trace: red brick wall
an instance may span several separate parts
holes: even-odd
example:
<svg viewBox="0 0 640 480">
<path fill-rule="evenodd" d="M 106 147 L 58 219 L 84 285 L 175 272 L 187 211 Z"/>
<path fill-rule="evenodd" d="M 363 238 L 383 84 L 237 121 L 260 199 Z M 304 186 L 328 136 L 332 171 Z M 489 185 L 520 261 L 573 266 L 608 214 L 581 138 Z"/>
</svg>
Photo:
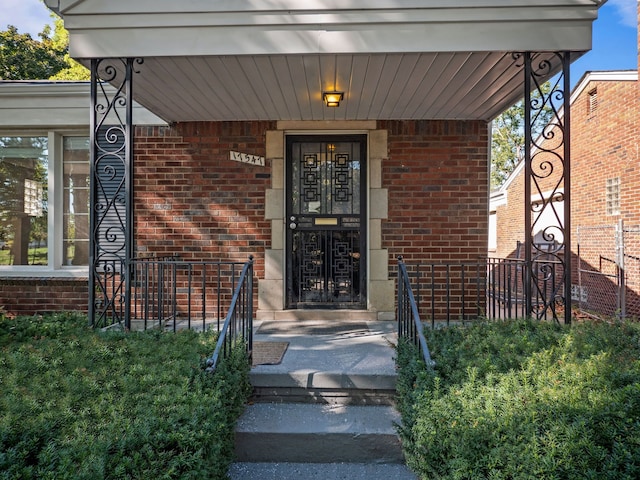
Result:
<svg viewBox="0 0 640 480">
<path fill-rule="evenodd" d="M 0 280 L 0 311 L 4 310 L 11 315 L 26 315 L 39 314 L 56 311 L 77 311 L 86 312 L 88 307 L 88 279 L 20 278 L 5 278 Z"/>
<path fill-rule="evenodd" d="M 639 86 L 638 82 L 620 81 L 600 81 L 589 83 L 572 107 L 572 222 L 574 229 L 579 225 L 599 225 L 615 223 L 619 217 L 606 214 L 605 193 L 605 183 L 607 178 L 620 177 L 621 209 L 622 218 L 629 224 L 640 224 L 640 179 L 638 146 L 640 118 Z M 588 92 L 597 89 L 598 104 L 594 114 L 588 115 Z"/>
<path fill-rule="evenodd" d="M 135 134 L 135 171 L 134 176 L 136 253 L 140 255 L 178 255 L 184 259 L 244 262 L 250 254 L 256 257 L 255 272 L 258 278 L 264 278 L 264 253 L 271 241 L 271 222 L 265 219 L 265 190 L 271 187 L 271 165 L 263 167 L 230 161 L 229 150 L 265 156 L 265 131 L 277 129 L 275 122 L 199 122 L 178 124 L 167 127 L 137 127 Z M 382 181 L 389 194 L 389 218 L 383 222 L 382 247 L 389 250 L 392 271 L 397 255 L 403 255 L 407 262 L 474 261 L 487 255 L 488 150 L 487 124 L 481 121 L 380 121 L 377 128 L 388 130 L 389 157 L 383 163 Z M 14 298 L 20 298 L 19 313 L 65 309 L 87 310 L 87 281 L 77 283 L 52 280 L 3 281 L 1 303 L 15 305 Z"/>
<path fill-rule="evenodd" d="M 388 248 L 392 263 L 399 254 L 407 261 L 437 262 L 452 261 L 473 261 L 487 256 L 488 211 L 488 137 L 486 121 L 417 121 L 413 122 L 387 121 L 379 123 L 379 128 L 388 129 L 389 158 L 383 162 L 382 181 L 389 194 L 389 220 L 383 221 L 382 230 L 383 248 Z"/>
<path fill-rule="evenodd" d="M 491 257 L 503 258 L 514 257 L 516 246 L 518 241 L 524 241 L 525 236 L 524 221 L 523 217 L 525 212 L 524 199 L 524 173 L 522 173 L 513 180 L 508 191 L 507 204 L 496 207 L 496 216 L 497 244 L 495 252 L 491 252 Z"/>
<path fill-rule="evenodd" d="M 178 254 L 184 259 L 235 261 L 245 262 L 250 254 L 256 257 L 256 275 L 262 278 L 264 270 L 264 250 L 270 246 L 271 232 L 270 220 L 265 221 L 264 192 L 271 186 L 270 165 L 263 167 L 231 161 L 228 156 L 230 150 L 261 156 L 265 156 L 265 131 L 275 128 L 275 124 L 268 122 L 200 122 L 177 124 L 171 127 L 137 128 L 136 133 L 135 207 L 136 211 L 135 233 L 138 253 L 159 255 Z"/>
<path fill-rule="evenodd" d="M 382 244 L 390 253 L 390 272 L 396 271 L 396 257 L 402 255 L 410 271 L 420 264 L 421 302 L 421 317 L 425 320 L 471 319 L 484 312 L 484 292 L 477 291 L 478 279 L 484 277 L 486 269 L 475 263 L 487 257 L 488 213 L 488 132 L 486 121 L 418 121 L 412 122 L 387 121 L 379 123 L 379 128 L 388 129 L 389 158 L 382 163 L 382 187 L 388 189 L 389 219 L 382 222 Z M 449 267 L 431 267 L 425 264 L 446 262 L 456 265 Z M 461 268 L 460 263 L 476 264 Z M 428 289 L 433 279 L 434 290 Z"/>
<path fill-rule="evenodd" d="M 134 175 L 135 209 L 135 232 L 137 253 L 159 255 L 177 254 L 184 259 L 245 262 L 250 255 L 255 255 L 255 276 L 264 277 L 264 250 L 269 247 L 271 237 L 270 222 L 265 220 L 264 202 L 265 190 L 271 186 L 270 166 L 261 167 L 229 161 L 229 150 L 265 156 L 265 131 L 275 128 L 275 124 L 268 122 L 212 122 L 208 123 L 183 123 L 168 127 L 137 127 L 135 134 L 135 171 Z M 79 282 L 50 278 L 30 279 L 5 279 L 0 281 L 0 305 L 11 314 L 23 314 L 59 310 L 88 310 L 88 285 L 86 279 Z"/>
</svg>

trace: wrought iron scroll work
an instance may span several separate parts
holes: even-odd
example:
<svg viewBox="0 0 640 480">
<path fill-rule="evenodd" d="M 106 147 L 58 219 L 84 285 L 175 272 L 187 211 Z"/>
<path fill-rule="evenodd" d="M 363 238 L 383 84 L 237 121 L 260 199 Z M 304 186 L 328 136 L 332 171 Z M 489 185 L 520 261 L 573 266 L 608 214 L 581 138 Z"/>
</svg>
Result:
<svg viewBox="0 0 640 480">
<path fill-rule="evenodd" d="M 523 60 L 525 75 L 525 259 L 527 272 L 525 283 L 526 311 L 530 317 L 540 319 L 552 319 L 559 322 L 562 317 L 565 323 L 571 323 L 571 317 L 570 168 L 570 91 L 569 74 L 570 52 L 541 53 L 527 53 L 514 55 L 517 61 Z"/>
<path fill-rule="evenodd" d="M 129 329 L 130 296 L 128 292 L 130 264 L 133 252 L 133 153 L 132 84 L 134 65 L 142 64 L 142 59 L 93 59 L 91 66 L 91 209 L 89 319 L 92 326 L 99 327 L 120 324 Z"/>
</svg>

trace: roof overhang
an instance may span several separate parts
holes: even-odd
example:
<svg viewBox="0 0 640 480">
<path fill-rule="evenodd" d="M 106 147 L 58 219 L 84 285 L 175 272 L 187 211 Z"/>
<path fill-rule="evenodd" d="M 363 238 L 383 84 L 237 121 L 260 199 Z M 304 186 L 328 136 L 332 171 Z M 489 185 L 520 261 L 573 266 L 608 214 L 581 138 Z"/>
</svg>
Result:
<svg viewBox="0 0 640 480">
<path fill-rule="evenodd" d="M 3 132 L 18 131 L 48 130 L 83 129 L 88 132 L 90 123 L 90 82 L 15 81 L 0 81 L 0 128 Z M 133 107 L 133 115 L 134 123 L 138 125 L 161 125 L 166 124 L 161 119 L 134 102 Z M 115 91 L 107 87 L 111 93 Z"/>
<path fill-rule="evenodd" d="M 491 119 L 522 97 L 523 74 L 512 57 L 512 52 L 576 51 L 575 58 L 591 48 L 591 31 L 601 0 L 368 0 L 233 0 L 176 2 L 171 0 L 44 0 L 47 5 L 62 16 L 69 31 L 71 56 L 87 63 L 90 58 L 133 57 L 145 59 L 135 78 L 135 99 L 167 121 L 208 120 L 262 120 Z M 328 90 L 344 91 L 344 100 L 337 109 L 322 105 L 322 92 Z"/>
</svg>

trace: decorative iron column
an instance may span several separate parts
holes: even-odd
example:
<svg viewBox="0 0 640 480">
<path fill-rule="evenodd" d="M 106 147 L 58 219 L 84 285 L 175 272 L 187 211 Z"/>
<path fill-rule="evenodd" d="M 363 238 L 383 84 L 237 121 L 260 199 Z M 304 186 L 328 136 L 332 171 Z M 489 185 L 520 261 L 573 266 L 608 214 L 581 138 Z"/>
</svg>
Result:
<svg viewBox="0 0 640 480">
<path fill-rule="evenodd" d="M 134 65 L 142 63 L 142 59 L 93 59 L 91 65 L 90 200 L 89 321 L 94 328 L 117 324 L 130 328 L 130 296 L 129 287 L 130 263 L 134 253 L 133 220 L 133 143 L 132 93 Z"/>
<path fill-rule="evenodd" d="M 552 319 L 558 322 L 571 323 L 571 267 L 570 138 L 570 52 L 540 53 L 527 53 L 514 55 L 518 61 L 523 60 L 525 77 L 524 125 L 525 133 L 525 190 L 524 194 L 525 210 L 525 270 L 524 285 L 526 311 L 529 316 L 540 320 Z"/>
</svg>

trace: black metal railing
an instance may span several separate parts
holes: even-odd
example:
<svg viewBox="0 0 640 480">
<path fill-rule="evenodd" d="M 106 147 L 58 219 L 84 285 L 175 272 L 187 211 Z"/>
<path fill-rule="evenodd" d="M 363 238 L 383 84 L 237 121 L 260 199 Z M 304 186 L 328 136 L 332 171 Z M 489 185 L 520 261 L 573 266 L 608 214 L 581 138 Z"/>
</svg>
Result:
<svg viewBox="0 0 640 480">
<path fill-rule="evenodd" d="M 151 328 L 174 329 L 202 329 L 213 328 L 221 331 L 223 321 L 231 308 L 240 279 L 249 265 L 253 265 L 252 257 L 245 263 L 231 262 L 183 260 L 175 256 L 162 257 L 136 258 L 131 263 L 130 312 L 127 328 L 141 330 Z"/>
<path fill-rule="evenodd" d="M 554 295 L 559 291 L 560 269 L 556 262 L 545 260 L 532 262 L 531 303 L 533 312 L 526 312 L 526 264 L 524 260 L 518 259 L 488 258 L 476 262 L 462 263 L 416 263 L 406 264 L 402 261 L 398 262 L 407 273 L 408 279 L 411 283 L 418 313 L 425 325 L 434 328 L 440 325 L 447 325 L 480 319 L 512 319 L 529 317 L 552 320 L 560 317 L 558 310 L 565 307 L 561 301 L 553 302 Z M 539 312 L 545 312 L 544 316 L 540 317 Z"/>
<path fill-rule="evenodd" d="M 398 264 L 397 302 L 398 314 L 398 334 L 399 338 L 407 338 L 418 347 L 427 366 L 433 366 L 434 362 L 432 361 L 427 343 L 423 333 L 423 324 L 421 320 L 415 296 L 414 295 L 406 266 L 401 257 L 398 257 Z"/>
<path fill-rule="evenodd" d="M 97 279 L 107 301 L 102 309 L 101 322 L 92 324 L 96 328 L 119 326 L 131 330 L 145 330 L 151 328 L 174 332 L 181 329 L 216 330 L 219 335 L 214 353 L 207 361 L 207 370 L 214 370 L 219 359 L 228 356 L 234 346 L 242 343 L 250 359 L 253 346 L 254 284 L 254 259 L 251 255 L 247 262 L 227 262 L 183 260 L 176 256 L 160 257 L 142 257 L 131 260 L 129 269 L 130 279 L 128 291 L 124 286 L 126 282 L 122 280 L 127 270 L 123 261 L 112 261 L 101 270 Z"/>
<path fill-rule="evenodd" d="M 531 311 L 527 312 L 526 274 L 527 276 L 526 262 L 522 260 L 489 258 L 488 263 L 489 287 L 487 293 L 487 317 L 508 319 L 529 317 L 540 320 L 551 320 L 559 322 L 564 318 L 563 309 L 571 307 L 571 299 L 565 299 L 563 286 L 565 265 L 551 256 L 540 255 L 538 260 L 531 261 L 530 283 L 531 289 L 529 293 L 530 299 Z"/>
<path fill-rule="evenodd" d="M 435 328 L 438 323 L 448 325 L 454 322 L 463 322 L 485 316 L 486 312 L 487 278 L 487 263 L 482 260 L 477 262 L 463 263 L 442 263 L 438 262 L 428 263 L 413 262 L 409 264 L 402 262 L 412 285 L 419 313 L 425 324 Z"/>
<path fill-rule="evenodd" d="M 487 301 L 486 310 L 487 308 L 487 318 L 498 319 L 505 319 L 522 318 L 526 317 L 525 287 L 525 261 L 516 259 L 487 258 L 488 276 Z"/>
<path fill-rule="evenodd" d="M 214 371 L 220 358 L 230 355 L 232 349 L 240 344 L 245 350 L 249 358 L 251 358 L 253 347 L 253 256 L 244 266 L 232 299 L 231 304 L 226 316 L 213 354 L 207 361 L 207 371 Z"/>
</svg>

